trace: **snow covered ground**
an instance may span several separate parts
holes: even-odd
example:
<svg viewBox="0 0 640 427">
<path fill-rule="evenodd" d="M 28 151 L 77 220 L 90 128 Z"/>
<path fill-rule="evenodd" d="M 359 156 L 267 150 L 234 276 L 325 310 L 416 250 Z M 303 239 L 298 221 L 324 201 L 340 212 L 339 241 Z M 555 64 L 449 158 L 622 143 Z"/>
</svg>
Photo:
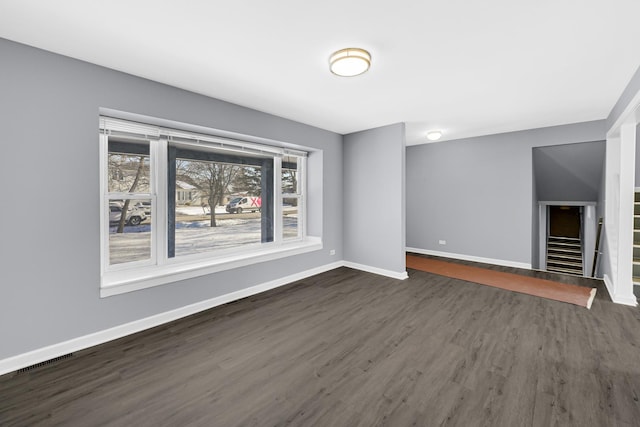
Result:
<svg viewBox="0 0 640 427">
<path fill-rule="evenodd" d="M 209 207 L 203 208 L 199 206 L 180 206 L 176 208 L 176 215 L 192 215 L 194 216 L 199 215 L 207 215 L 210 211 Z M 214 209 L 216 214 L 226 214 L 225 206 L 218 206 Z"/>
<path fill-rule="evenodd" d="M 209 227 L 209 220 L 187 221 L 176 221 L 175 250 L 176 257 L 206 252 L 218 249 L 229 248 L 254 243 L 261 243 L 261 218 L 244 218 L 228 216 L 224 218 L 217 218 L 218 227 Z M 137 226 L 127 226 L 124 233 L 115 233 L 117 227 L 110 227 L 109 243 L 110 249 L 110 265 L 149 259 L 151 252 L 151 224 L 142 224 Z M 285 238 L 297 236 L 298 221 L 296 214 L 284 215 L 283 222 L 284 228 L 283 233 Z M 202 215 L 202 207 L 182 207 L 177 209 L 177 213 L 184 215 Z"/>
</svg>

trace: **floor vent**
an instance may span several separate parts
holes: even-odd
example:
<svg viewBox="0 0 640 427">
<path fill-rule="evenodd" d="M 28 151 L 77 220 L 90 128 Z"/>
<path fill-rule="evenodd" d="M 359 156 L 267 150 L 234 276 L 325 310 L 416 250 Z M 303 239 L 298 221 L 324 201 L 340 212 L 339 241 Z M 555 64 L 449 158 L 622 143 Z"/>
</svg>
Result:
<svg viewBox="0 0 640 427">
<path fill-rule="evenodd" d="M 29 372 L 30 371 L 36 369 L 40 367 L 49 365 L 58 361 L 70 358 L 73 356 L 73 352 L 65 355 L 50 359 L 46 361 L 42 362 L 17 370 L 17 373 Z"/>
</svg>

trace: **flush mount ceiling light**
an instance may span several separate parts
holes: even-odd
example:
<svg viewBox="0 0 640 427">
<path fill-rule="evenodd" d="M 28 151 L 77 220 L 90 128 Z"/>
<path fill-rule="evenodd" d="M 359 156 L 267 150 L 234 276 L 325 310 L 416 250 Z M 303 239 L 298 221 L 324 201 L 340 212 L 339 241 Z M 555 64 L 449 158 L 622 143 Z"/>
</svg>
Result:
<svg viewBox="0 0 640 427">
<path fill-rule="evenodd" d="M 371 56 L 369 52 L 363 49 L 357 48 L 346 48 L 334 52 L 330 57 L 330 68 L 331 72 L 339 76 L 343 76 L 348 77 L 360 75 L 369 69 L 371 62 Z"/>
<path fill-rule="evenodd" d="M 440 139 L 442 137 L 443 133 L 442 131 L 438 130 L 432 130 L 434 131 L 429 131 L 427 134 L 427 139 L 429 139 L 431 141 L 436 141 Z"/>
</svg>

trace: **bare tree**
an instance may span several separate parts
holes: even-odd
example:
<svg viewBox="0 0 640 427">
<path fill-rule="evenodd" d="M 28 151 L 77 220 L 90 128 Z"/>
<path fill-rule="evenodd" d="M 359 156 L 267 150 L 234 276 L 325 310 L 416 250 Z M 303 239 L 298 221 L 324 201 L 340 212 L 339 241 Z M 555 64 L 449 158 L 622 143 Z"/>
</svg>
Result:
<svg viewBox="0 0 640 427">
<path fill-rule="evenodd" d="M 144 170 L 144 164 L 145 156 L 140 156 L 138 162 L 138 166 L 134 180 L 128 192 L 130 193 L 134 193 L 139 183 Z M 123 233 L 124 229 L 127 219 L 127 215 L 131 199 L 126 199 L 123 205 L 121 214 L 116 232 L 119 233 Z"/>
<path fill-rule="evenodd" d="M 206 197 L 210 208 L 210 227 L 217 227 L 215 212 L 215 206 L 222 204 L 224 195 L 228 192 L 231 185 L 241 168 L 235 165 L 211 162 L 195 161 L 182 161 L 176 174 L 180 179 L 194 186 L 200 190 L 202 197 Z"/>
<path fill-rule="evenodd" d="M 139 186 L 148 185 L 148 177 L 146 173 L 146 161 L 149 156 L 137 156 L 126 154 L 114 153 L 110 153 L 108 162 L 109 178 L 109 191 L 131 193 L 135 192 Z M 123 204 L 121 213 L 116 232 L 123 233 L 125 225 L 127 221 L 127 215 L 131 199 L 126 199 Z M 132 173 L 135 169 L 135 175 Z M 133 181 L 130 180 L 133 176 Z"/>
</svg>

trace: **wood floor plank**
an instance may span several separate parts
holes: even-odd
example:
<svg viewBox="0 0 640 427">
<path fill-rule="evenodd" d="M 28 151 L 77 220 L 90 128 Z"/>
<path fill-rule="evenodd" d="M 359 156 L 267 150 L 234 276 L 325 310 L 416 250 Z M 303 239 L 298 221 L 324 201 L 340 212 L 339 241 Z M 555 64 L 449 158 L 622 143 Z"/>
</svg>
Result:
<svg viewBox="0 0 640 427">
<path fill-rule="evenodd" d="M 414 426 L 632 426 L 640 421 L 640 310 L 611 304 L 601 283 L 588 280 L 586 286 L 598 286 L 598 295 L 590 311 L 580 307 L 413 270 L 408 280 L 400 281 L 342 267 L 299 282 L 206 311 L 175 322 L 76 353 L 73 357 L 27 372 L 0 377 L 0 426 L 120 426 L 124 425 L 185 426 Z M 548 274 L 492 266 L 502 271 L 549 278 Z M 580 286 L 579 279 L 557 276 L 559 280 Z"/>
</svg>

